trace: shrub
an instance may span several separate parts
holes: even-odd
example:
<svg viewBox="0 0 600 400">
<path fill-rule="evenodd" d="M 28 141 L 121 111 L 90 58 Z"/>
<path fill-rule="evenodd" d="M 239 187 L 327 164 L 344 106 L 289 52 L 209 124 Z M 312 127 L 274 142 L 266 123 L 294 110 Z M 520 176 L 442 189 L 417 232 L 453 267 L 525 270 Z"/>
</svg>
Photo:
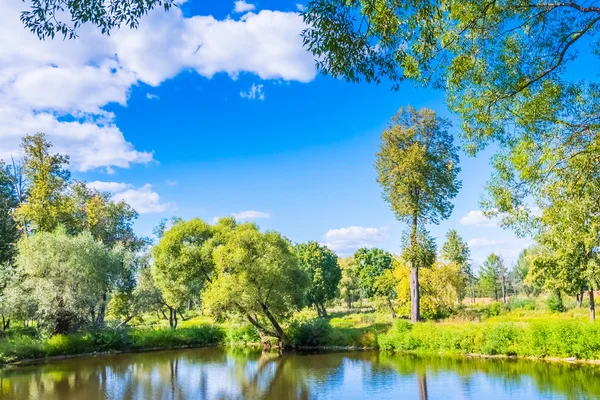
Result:
<svg viewBox="0 0 600 400">
<path fill-rule="evenodd" d="M 519 309 L 528 310 L 535 310 L 536 306 L 536 304 L 535 300 L 527 298 L 520 298 L 514 297 L 510 299 L 509 298 L 508 307 L 511 310 Z"/>
<path fill-rule="evenodd" d="M 562 299 L 557 293 L 553 292 L 549 296 L 546 301 L 546 304 L 550 312 L 561 312 L 565 311 L 565 308 Z"/>
<path fill-rule="evenodd" d="M 318 318 L 317 319 L 305 320 L 300 320 L 296 319 L 291 322 L 288 329 L 288 337 L 292 346 L 318 346 L 328 344 L 332 330 L 331 326 L 328 319 Z"/>
<path fill-rule="evenodd" d="M 250 344 L 260 343 L 261 340 L 255 327 L 249 324 L 244 324 L 237 326 L 231 326 L 226 332 L 224 342 L 225 340 L 225 344 L 231 347 L 241 347 Z"/>
</svg>

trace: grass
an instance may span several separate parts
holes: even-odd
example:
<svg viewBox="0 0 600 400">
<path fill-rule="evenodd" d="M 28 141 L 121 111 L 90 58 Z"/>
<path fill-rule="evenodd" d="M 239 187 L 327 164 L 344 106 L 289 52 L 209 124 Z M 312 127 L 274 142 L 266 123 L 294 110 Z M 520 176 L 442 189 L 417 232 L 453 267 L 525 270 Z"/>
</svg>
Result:
<svg viewBox="0 0 600 400">
<path fill-rule="evenodd" d="M 573 308 L 562 313 L 549 311 L 543 302 L 526 299 L 512 299 L 509 303 L 476 304 L 459 310 L 450 318 L 437 322 L 426 322 L 413 325 L 404 320 L 393 321 L 388 312 L 380 312 L 368 307 L 350 310 L 339 307 L 329 309 L 329 318 L 318 318 L 315 311 L 306 309 L 297 313 L 285 326 L 291 347 L 332 347 L 377 348 L 390 351 L 406 351 L 422 353 L 505 355 L 591 359 L 600 359 L 600 326 L 588 322 L 588 311 L 584 308 Z M 108 329 L 53 336 L 49 338 L 40 337 L 33 327 L 15 329 L 0 339 L 0 364 L 21 360 L 64 355 L 111 351 L 137 351 L 221 344 L 230 347 L 242 348 L 260 346 L 261 340 L 253 326 L 231 322 L 217 326 L 208 316 L 189 313 L 176 330 L 169 329 L 167 322 L 151 314 L 138 319 L 132 328 L 116 330 Z"/>
<path fill-rule="evenodd" d="M 179 347 L 211 345 L 221 343 L 224 337 L 224 332 L 222 328 L 214 325 L 198 325 L 200 326 L 180 328 L 176 330 L 166 329 L 142 329 L 136 328 L 124 330 L 103 329 L 64 335 L 55 335 L 49 338 L 43 338 L 22 334 L 16 334 L 0 341 L 0 364 L 13 362 L 26 359 L 36 359 L 57 356 L 110 351 L 137 351 L 153 349 L 165 349 Z"/>
</svg>

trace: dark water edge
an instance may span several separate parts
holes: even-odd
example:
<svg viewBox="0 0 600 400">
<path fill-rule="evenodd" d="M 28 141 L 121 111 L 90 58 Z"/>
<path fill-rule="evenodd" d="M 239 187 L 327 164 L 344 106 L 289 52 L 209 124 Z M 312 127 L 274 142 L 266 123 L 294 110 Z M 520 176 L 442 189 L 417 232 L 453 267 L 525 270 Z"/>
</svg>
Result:
<svg viewBox="0 0 600 400">
<path fill-rule="evenodd" d="M 507 359 L 489 359 L 393 354 L 373 351 L 339 352 L 293 352 L 282 355 L 246 350 L 234 351 L 216 347 L 195 349 L 174 350 L 65 359 L 46 364 L 21 366 L 0 370 L 0 399 L 283 399 L 444 399 L 600 399 L 600 366 L 587 365 Z"/>
</svg>

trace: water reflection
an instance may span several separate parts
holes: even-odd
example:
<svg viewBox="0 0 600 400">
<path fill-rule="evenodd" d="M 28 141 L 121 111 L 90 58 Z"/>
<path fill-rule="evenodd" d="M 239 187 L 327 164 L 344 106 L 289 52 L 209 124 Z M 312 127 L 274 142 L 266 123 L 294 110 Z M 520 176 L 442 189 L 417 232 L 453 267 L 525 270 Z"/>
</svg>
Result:
<svg viewBox="0 0 600 400">
<path fill-rule="evenodd" d="M 600 384 L 597 367 L 508 360 L 490 360 L 404 356 L 372 352 L 312 354 L 287 354 L 283 356 L 267 353 L 241 352 L 228 352 L 214 348 L 102 357 L 72 359 L 50 364 L 0 370 L 0 399 L 121 399 L 125 400 L 158 399 L 351 399 L 375 398 L 379 400 L 396 398 L 411 399 L 529 399 L 550 398 L 579 399 L 600 398 Z"/>
</svg>

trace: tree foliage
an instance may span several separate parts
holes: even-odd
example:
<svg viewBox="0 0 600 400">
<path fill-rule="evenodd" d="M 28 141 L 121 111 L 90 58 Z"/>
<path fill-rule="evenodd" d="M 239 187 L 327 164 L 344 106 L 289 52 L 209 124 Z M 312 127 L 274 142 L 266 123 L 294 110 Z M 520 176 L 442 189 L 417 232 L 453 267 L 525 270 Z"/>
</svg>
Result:
<svg viewBox="0 0 600 400">
<path fill-rule="evenodd" d="M 107 296 L 126 278 L 131 275 L 133 266 L 133 255 L 121 247 L 109 250 L 100 242 L 95 240 L 88 231 L 75 236 L 68 235 L 63 228 L 53 232 L 41 232 L 23 239 L 19 244 L 19 253 L 17 257 L 17 269 L 21 280 L 19 284 L 22 298 L 30 297 L 36 304 L 35 316 L 42 326 L 55 333 L 69 332 L 81 326 L 103 323 L 104 313 L 107 302 Z"/>
<path fill-rule="evenodd" d="M 341 271 L 341 279 L 339 283 L 339 288 L 340 296 L 344 301 L 349 309 L 353 307 L 353 302 L 360 298 L 360 283 L 356 263 L 354 257 L 346 257 L 339 260 L 339 264 Z"/>
<path fill-rule="evenodd" d="M 162 7 L 166 11 L 177 4 L 174 0 L 128 0 L 96 1 L 48 0 L 30 0 L 30 9 L 21 13 L 21 21 L 27 29 L 36 34 L 40 39 L 53 38 L 57 35 L 62 35 L 64 39 L 76 38 L 78 29 L 85 24 L 90 24 L 99 28 L 103 34 L 109 34 L 114 29 L 124 25 L 132 29 L 137 28 L 141 17 L 157 7 Z"/>
<path fill-rule="evenodd" d="M 256 225 L 249 223 L 237 225 L 226 242 L 214 250 L 215 270 L 214 277 L 203 292 L 202 299 L 204 305 L 216 318 L 223 318 L 228 315 L 237 315 L 249 321 L 259 332 L 265 342 L 269 336 L 276 338 L 280 346 L 284 346 L 286 338 L 280 322 L 301 305 L 305 291 L 309 284 L 307 276 L 299 267 L 290 242 L 277 232 L 260 232 Z"/>
<path fill-rule="evenodd" d="M 380 148 L 377 154 L 376 165 L 378 180 L 383 189 L 383 196 L 399 220 L 410 224 L 407 246 L 403 249 L 413 269 L 411 273 L 411 288 L 412 302 L 411 321 L 416 322 L 419 318 L 419 293 L 418 268 L 430 266 L 432 261 L 429 248 L 431 244 L 423 225 L 431 223 L 437 224 L 441 220 L 449 217 L 453 209 L 452 201 L 462 184 L 457 178 L 459 172 L 457 148 L 453 143 L 453 137 L 448 133 L 449 122 L 437 117 L 434 111 L 424 108 L 418 111 L 411 107 L 399 110 L 392 119 L 392 123 L 382 134 Z"/>
<path fill-rule="evenodd" d="M 480 286 L 486 295 L 492 295 L 496 301 L 499 299 L 502 293 L 503 287 L 503 279 L 505 280 L 507 276 L 507 269 L 502 258 L 492 252 L 482 265 L 480 266 L 479 277 Z"/>
<path fill-rule="evenodd" d="M 390 253 L 384 250 L 376 248 L 360 248 L 353 256 L 356 267 L 360 288 L 367 297 L 373 297 L 379 295 L 375 287 L 375 281 L 384 274 L 386 270 L 391 270 L 393 262 L 393 255 Z"/>
</svg>

